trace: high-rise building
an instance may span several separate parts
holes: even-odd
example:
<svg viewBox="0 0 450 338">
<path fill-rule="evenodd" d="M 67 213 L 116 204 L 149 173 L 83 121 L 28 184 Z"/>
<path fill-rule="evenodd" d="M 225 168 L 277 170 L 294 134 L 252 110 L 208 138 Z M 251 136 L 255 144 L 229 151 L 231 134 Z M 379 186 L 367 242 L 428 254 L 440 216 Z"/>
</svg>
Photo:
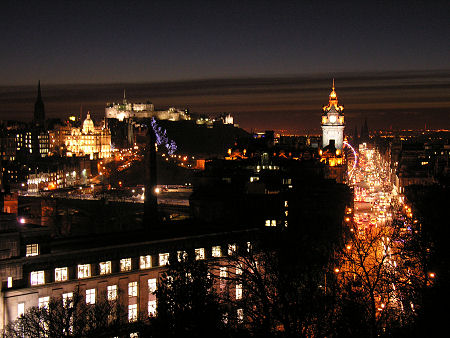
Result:
<svg viewBox="0 0 450 338">
<path fill-rule="evenodd" d="M 343 107 L 338 105 L 338 99 L 335 91 L 334 80 L 333 78 L 333 83 L 332 90 L 329 96 L 329 104 L 323 107 L 322 123 L 322 147 L 324 148 L 328 146 L 334 145 L 336 149 L 342 150 L 344 137 L 343 134 L 345 126 L 344 120 Z"/>
</svg>

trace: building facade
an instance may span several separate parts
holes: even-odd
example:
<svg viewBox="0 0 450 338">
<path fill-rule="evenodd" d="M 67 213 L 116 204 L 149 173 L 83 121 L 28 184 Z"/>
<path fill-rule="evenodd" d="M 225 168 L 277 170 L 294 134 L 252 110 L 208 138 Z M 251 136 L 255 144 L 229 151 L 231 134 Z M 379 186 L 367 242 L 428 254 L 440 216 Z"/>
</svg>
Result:
<svg viewBox="0 0 450 338">
<path fill-rule="evenodd" d="M 179 121 L 180 120 L 190 120 L 190 116 L 187 112 L 171 107 L 167 110 L 155 110 L 154 106 L 151 102 L 143 103 L 128 103 L 124 95 L 123 103 L 107 103 L 105 110 L 105 117 L 108 119 L 116 119 L 120 121 L 124 121 L 126 119 L 131 119 L 154 118 L 161 120 Z"/>
<path fill-rule="evenodd" d="M 89 155 L 90 159 L 96 159 L 111 158 L 111 134 L 108 128 L 104 125 L 99 127 L 95 126 L 88 111 L 86 118 L 83 123 L 82 128 L 72 128 L 70 135 L 66 135 L 64 141 L 67 151 L 67 156 L 84 156 Z"/>
</svg>

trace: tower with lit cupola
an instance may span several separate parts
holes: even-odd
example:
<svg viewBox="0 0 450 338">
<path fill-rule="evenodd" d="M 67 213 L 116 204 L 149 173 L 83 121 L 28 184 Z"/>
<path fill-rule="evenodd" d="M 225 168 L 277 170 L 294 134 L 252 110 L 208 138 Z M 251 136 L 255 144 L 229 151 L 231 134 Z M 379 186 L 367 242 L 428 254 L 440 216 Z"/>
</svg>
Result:
<svg viewBox="0 0 450 338">
<path fill-rule="evenodd" d="M 345 125 L 344 121 L 343 106 L 339 106 L 338 101 L 337 95 L 335 91 L 334 78 L 333 83 L 332 90 L 329 96 L 329 104 L 323 107 L 322 122 L 321 121 L 322 133 L 322 146 L 323 148 L 334 145 L 336 149 L 342 150 L 343 146 L 344 136 L 344 131 Z"/>
</svg>

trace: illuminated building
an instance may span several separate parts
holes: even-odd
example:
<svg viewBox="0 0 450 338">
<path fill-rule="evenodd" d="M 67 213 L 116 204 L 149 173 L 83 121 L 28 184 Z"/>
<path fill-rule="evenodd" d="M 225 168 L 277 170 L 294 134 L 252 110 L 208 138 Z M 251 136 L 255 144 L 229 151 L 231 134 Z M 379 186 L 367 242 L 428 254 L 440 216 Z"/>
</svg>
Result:
<svg viewBox="0 0 450 338">
<path fill-rule="evenodd" d="M 190 116 L 187 112 L 171 107 L 167 110 L 155 110 L 153 104 L 149 102 L 145 103 L 130 103 L 126 100 L 124 91 L 124 96 L 123 103 L 107 103 L 107 107 L 105 109 L 105 117 L 108 119 L 116 119 L 120 121 L 124 121 L 126 119 L 131 119 L 154 118 L 161 120 L 179 121 L 180 120 L 190 120 Z"/>
<path fill-rule="evenodd" d="M 90 159 L 98 159 L 111 157 L 111 134 L 108 128 L 104 126 L 96 127 L 90 117 L 90 113 L 88 112 L 87 116 L 83 123 L 82 128 L 72 128 L 70 135 L 67 135 L 65 139 L 65 145 L 67 149 L 67 156 L 82 156 L 89 155 Z"/>
<path fill-rule="evenodd" d="M 328 146 L 333 143 L 336 149 L 342 150 L 343 146 L 343 134 L 345 126 L 344 119 L 343 110 L 343 106 L 338 106 L 338 99 L 335 91 L 334 80 L 333 78 L 333 85 L 332 90 L 329 96 L 329 104 L 323 107 L 324 112 L 322 116 L 322 147 L 324 148 Z"/>
</svg>

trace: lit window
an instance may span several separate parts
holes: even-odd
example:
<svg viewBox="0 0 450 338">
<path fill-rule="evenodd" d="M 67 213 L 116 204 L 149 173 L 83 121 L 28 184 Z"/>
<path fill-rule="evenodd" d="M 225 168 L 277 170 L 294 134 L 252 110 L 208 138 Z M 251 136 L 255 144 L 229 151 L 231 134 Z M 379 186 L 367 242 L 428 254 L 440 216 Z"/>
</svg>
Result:
<svg viewBox="0 0 450 338">
<path fill-rule="evenodd" d="M 151 278 L 153 279 L 148 279 L 148 287 L 149 293 L 154 293 L 156 290 L 157 286 L 157 282 L 156 278 Z"/>
<path fill-rule="evenodd" d="M 288 201 L 284 201 L 284 207 L 286 207 L 287 209 L 288 205 Z"/>
<path fill-rule="evenodd" d="M 87 278 L 91 276 L 91 273 L 90 264 L 81 264 L 79 265 L 78 266 L 78 277 L 79 279 L 83 278 Z"/>
<path fill-rule="evenodd" d="M 107 286 L 107 297 L 108 301 L 112 301 L 117 299 L 117 285 L 109 285 L 111 286 Z"/>
<path fill-rule="evenodd" d="M 238 309 L 237 310 L 237 319 L 240 324 L 243 320 L 244 319 L 243 310 L 242 308 Z"/>
<path fill-rule="evenodd" d="M 24 315 L 25 311 L 25 304 L 23 303 L 19 303 L 18 306 L 18 312 L 17 316 L 19 317 L 23 315 Z"/>
<path fill-rule="evenodd" d="M 250 252 L 252 250 L 252 246 L 251 242 L 247 242 L 247 252 Z"/>
<path fill-rule="evenodd" d="M 270 227 L 272 227 L 276 226 L 276 220 L 266 220 L 265 222 L 265 226 Z"/>
<path fill-rule="evenodd" d="M 156 314 L 156 300 L 149 300 L 148 303 L 148 315 L 151 316 L 155 316 Z"/>
<path fill-rule="evenodd" d="M 136 297 L 137 295 L 137 281 L 128 283 L 128 296 L 131 297 Z"/>
<path fill-rule="evenodd" d="M 135 322 L 137 319 L 137 304 L 133 304 L 128 306 L 128 318 L 129 322 Z"/>
<path fill-rule="evenodd" d="M 220 267 L 220 273 L 219 271 L 220 278 L 226 278 L 228 275 L 227 271 L 227 267 L 223 266 L 225 267 Z"/>
<path fill-rule="evenodd" d="M 145 255 L 147 256 L 140 256 L 140 269 L 146 269 L 151 268 L 151 256 L 149 255 Z"/>
<path fill-rule="evenodd" d="M 111 265 L 111 261 L 104 261 L 106 262 L 101 262 L 99 263 L 100 271 L 100 275 L 110 274 L 112 270 Z"/>
<path fill-rule="evenodd" d="M 26 245 L 26 257 L 35 256 L 39 255 L 39 244 L 30 244 Z"/>
<path fill-rule="evenodd" d="M 236 275 L 241 275 L 243 273 L 242 266 L 240 263 L 238 263 L 235 270 Z"/>
<path fill-rule="evenodd" d="M 41 285 L 45 283 L 45 277 L 44 271 L 34 271 L 32 272 L 31 273 L 31 285 Z"/>
<path fill-rule="evenodd" d="M 232 256 L 230 255 L 236 254 L 237 248 L 236 244 L 228 244 L 228 255 L 229 255 Z"/>
<path fill-rule="evenodd" d="M 71 292 L 67 293 L 63 293 L 62 298 L 63 302 L 63 306 L 66 307 L 68 305 L 70 307 L 74 306 L 73 305 L 73 293 Z"/>
<path fill-rule="evenodd" d="M 199 248 L 195 249 L 195 259 L 197 260 L 201 260 L 205 259 L 205 249 L 203 248 Z"/>
<path fill-rule="evenodd" d="M 67 281 L 68 277 L 68 268 L 66 267 L 62 267 L 64 268 L 56 268 L 55 271 L 55 281 L 58 282 Z"/>
<path fill-rule="evenodd" d="M 187 252 L 185 251 L 177 251 L 177 256 L 178 262 L 182 262 L 187 260 Z"/>
<path fill-rule="evenodd" d="M 212 249 L 212 257 L 221 257 L 222 255 L 221 246 L 213 246 Z"/>
<path fill-rule="evenodd" d="M 43 308 L 48 309 L 49 301 L 50 301 L 50 297 L 48 296 L 46 297 L 40 297 L 39 300 L 38 304 L 39 308 Z"/>
<path fill-rule="evenodd" d="M 123 272 L 127 271 L 131 271 L 131 258 L 120 259 L 120 271 Z"/>
<path fill-rule="evenodd" d="M 159 266 L 164 266 L 168 264 L 169 262 L 169 253 L 160 253 L 159 256 Z"/>
<path fill-rule="evenodd" d="M 7 288 L 12 288 L 13 284 L 13 279 L 12 277 L 8 277 L 7 280 Z"/>
<path fill-rule="evenodd" d="M 87 289 L 86 292 L 86 304 L 95 304 L 96 299 L 95 292 L 96 294 L 96 290 L 94 289 Z"/>
<path fill-rule="evenodd" d="M 242 284 L 237 284 L 236 287 L 236 300 L 241 300 L 242 298 Z"/>
</svg>

